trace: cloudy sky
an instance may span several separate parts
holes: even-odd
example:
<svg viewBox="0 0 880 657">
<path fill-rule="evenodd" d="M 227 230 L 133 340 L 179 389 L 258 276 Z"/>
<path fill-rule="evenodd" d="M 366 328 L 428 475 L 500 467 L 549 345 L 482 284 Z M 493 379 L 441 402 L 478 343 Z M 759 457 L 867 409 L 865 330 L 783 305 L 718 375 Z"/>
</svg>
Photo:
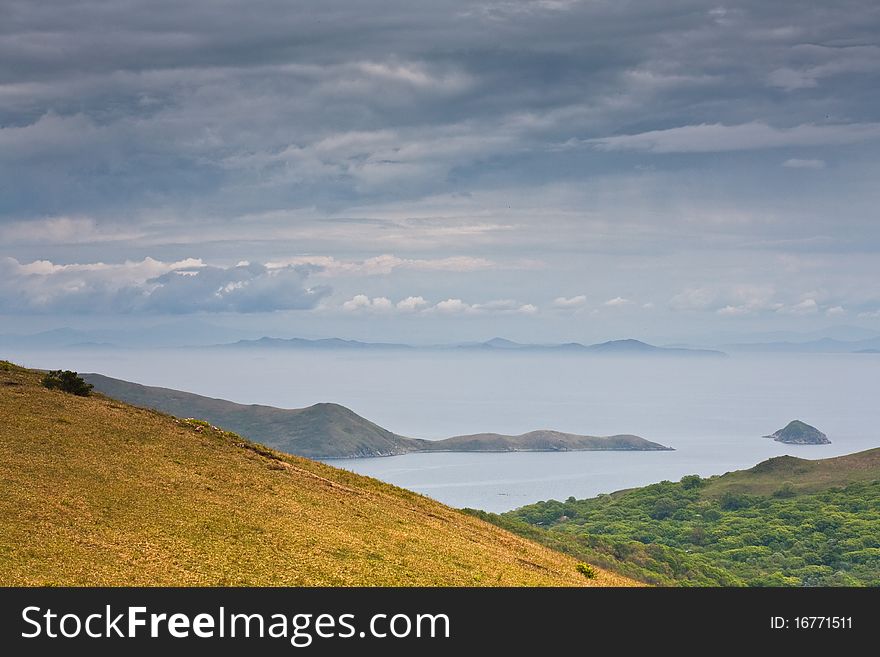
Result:
<svg viewBox="0 0 880 657">
<path fill-rule="evenodd" d="M 186 2 L 0 0 L 0 321 L 8 331 L 31 331 L 62 326 L 128 325 L 197 319 L 267 334 L 423 340 L 487 338 L 497 334 L 532 340 L 681 337 L 852 324 L 880 328 L 880 4 L 865 0 L 832 3 L 558 0 L 479 2 L 194 0 Z"/>
</svg>

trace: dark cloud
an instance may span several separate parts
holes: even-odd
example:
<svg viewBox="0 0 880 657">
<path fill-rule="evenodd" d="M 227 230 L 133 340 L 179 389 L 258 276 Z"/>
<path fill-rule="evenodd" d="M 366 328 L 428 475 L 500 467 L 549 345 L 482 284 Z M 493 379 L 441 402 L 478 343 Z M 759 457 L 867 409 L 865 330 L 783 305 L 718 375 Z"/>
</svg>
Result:
<svg viewBox="0 0 880 657">
<path fill-rule="evenodd" d="M 415 6 L 409 2 L 198 2 L 5 2 L 0 35 L 0 215 L 17 218 L 57 213 L 114 214 L 115 222 L 162 210 L 189 218 L 228 216 L 295 206 L 343 207 L 364 201 L 416 198 L 433 193 L 532 179 L 572 177 L 571 160 L 552 155 L 559 144 L 703 124 L 738 125 L 756 122 L 783 129 L 805 124 L 876 121 L 878 11 L 874 2 L 843 2 L 826 9 L 795 2 L 739 3 L 718 8 L 696 1 L 603 3 L 522 1 L 478 3 L 446 0 Z M 574 157 L 576 167 L 590 169 L 595 158 L 586 153 Z"/>
<path fill-rule="evenodd" d="M 532 270 L 487 268 L 454 277 L 411 267 L 373 277 L 363 288 L 354 269 L 333 279 L 337 305 L 362 294 L 371 299 L 517 299 L 543 307 L 576 299 L 581 311 L 619 298 L 633 301 L 619 310 L 677 307 L 681 292 L 718 285 L 717 305 L 702 308 L 714 318 L 753 316 L 814 299 L 818 308 L 874 312 L 877 302 L 863 282 L 877 277 L 880 121 L 880 6 L 867 0 L 807 4 L 790 0 L 715 4 L 694 0 L 600 2 L 557 0 L 316 1 L 244 0 L 0 1 L 0 256 L 15 256 L 0 287 L 0 305 L 9 312 L 251 312 L 312 307 L 328 290 L 310 287 L 308 271 L 294 267 L 171 265 L 194 254 L 211 262 L 366 262 L 383 253 L 404 262 L 529 261 L 547 264 Z M 724 290 L 767 290 L 776 291 L 771 300 Z M 43 260 L 117 265 L 17 264 Z"/>
</svg>

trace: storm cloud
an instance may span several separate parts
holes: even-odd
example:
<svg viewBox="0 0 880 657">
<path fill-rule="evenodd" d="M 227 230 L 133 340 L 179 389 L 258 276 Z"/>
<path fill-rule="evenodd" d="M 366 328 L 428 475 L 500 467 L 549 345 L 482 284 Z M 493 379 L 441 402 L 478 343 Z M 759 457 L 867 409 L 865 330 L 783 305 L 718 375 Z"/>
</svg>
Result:
<svg viewBox="0 0 880 657">
<path fill-rule="evenodd" d="M 588 317 L 587 307 L 621 316 L 648 311 L 676 326 L 676 314 L 698 312 L 684 300 L 690 290 L 775 289 L 775 300 L 762 302 L 723 292 L 699 310 L 715 323 L 759 316 L 775 323 L 851 314 L 872 321 L 880 299 L 859 281 L 878 275 L 880 114 L 880 6 L 864 0 L 815 5 L 792 1 L 713 3 L 685 0 L 606 3 L 532 0 L 404 2 L 163 1 L 65 2 L 4 0 L 0 25 L 0 255 L 26 263 L 204 262 L 192 275 L 170 270 L 124 286 L 79 272 L 84 286 L 54 284 L 73 273 L 10 275 L 1 285 L 6 314 L 96 308 L 118 313 L 253 312 L 336 307 L 362 297 L 414 317 L 474 315 L 499 299 L 516 299 L 510 318 L 555 308 L 555 316 Z M 779 312 L 814 298 L 817 312 Z M 385 316 L 360 310 L 351 317 Z"/>
<path fill-rule="evenodd" d="M 553 151 L 573 138 L 604 150 L 635 149 L 661 153 L 853 143 L 879 135 L 871 116 L 878 73 L 877 6 L 868 2 L 837 3 L 833 9 L 792 2 L 744 3 L 715 7 L 692 1 L 657 3 L 438 2 L 416 6 L 406 2 L 225 2 L 122 2 L 5 2 L 0 38 L 0 162 L 5 172 L 1 211 L 11 217 L 58 213 L 100 215 L 125 207 L 130 217 L 186 207 L 187 219 L 313 206 L 341 208 L 372 199 L 397 199 L 517 180 L 538 162 L 556 178 L 572 176 Z M 596 160 L 589 152 L 574 159 Z"/>
</svg>

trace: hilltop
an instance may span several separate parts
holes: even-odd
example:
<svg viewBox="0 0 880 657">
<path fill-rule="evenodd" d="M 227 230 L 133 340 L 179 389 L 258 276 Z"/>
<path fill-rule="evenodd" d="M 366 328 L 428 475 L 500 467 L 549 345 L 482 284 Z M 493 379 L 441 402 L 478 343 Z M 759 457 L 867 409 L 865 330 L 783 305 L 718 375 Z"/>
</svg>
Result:
<svg viewBox="0 0 880 657">
<path fill-rule="evenodd" d="M 135 405 L 154 409 L 180 417 L 195 417 L 235 432 L 284 452 L 312 458 L 340 458 L 366 456 L 385 456 L 402 454 L 412 451 L 412 441 L 382 428 L 341 405 L 329 403 L 321 403 L 300 409 L 284 409 L 262 405 L 247 405 L 166 388 L 147 386 L 95 374 L 84 374 L 83 378 L 95 386 L 95 390 L 108 396 Z"/>
<path fill-rule="evenodd" d="M 441 440 L 427 440 L 405 437 L 387 430 L 338 404 L 321 403 L 300 409 L 284 409 L 261 405 L 246 405 L 165 388 L 146 386 L 96 374 L 83 374 L 84 378 L 99 392 L 126 402 L 183 417 L 195 417 L 236 432 L 285 452 L 312 458 L 343 458 L 389 456 L 414 452 L 441 451 L 509 452 L 514 451 L 641 450 L 663 450 L 669 448 L 637 436 L 627 435 L 596 437 L 545 430 L 514 436 L 491 433 L 457 436 Z"/>
<path fill-rule="evenodd" d="M 405 586 L 486 585 L 628 585 L 632 581 L 603 571 L 592 581 L 575 571 L 576 561 L 412 492 L 302 458 L 283 454 L 202 422 L 183 420 L 95 395 L 79 397 L 40 386 L 40 373 L 0 362 L 0 481 L 0 580 L 6 585 L 271 585 L 401 585 Z"/>
<path fill-rule="evenodd" d="M 757 495 L 771 495 L 784 485 L 794 493 L 805 493 L 816 492 L 836 487 L 841 488 L 854 483 L 880 481 L 880 447 L 860 452 L 831 458 L 811 460 L 786 455 L 768 459 L 749 469 L 727 473 L 723 475 L 706 479 L 703 495 L 718 497 L 727 492 Z"/>
</svg>

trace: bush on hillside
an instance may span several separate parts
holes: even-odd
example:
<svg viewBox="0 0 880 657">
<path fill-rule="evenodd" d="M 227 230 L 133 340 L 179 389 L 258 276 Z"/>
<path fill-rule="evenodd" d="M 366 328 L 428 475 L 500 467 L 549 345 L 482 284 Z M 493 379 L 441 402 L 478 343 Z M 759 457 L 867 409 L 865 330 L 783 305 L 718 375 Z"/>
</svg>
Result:
<svg viewBox="0 0 880 657">
<path fill-rule="evenodd" d="M 747 508 L 751 505 L 751 501 L 748 495 L 735 493 L 730 491 L 725 491 L 720 498 L 720 508 L 726 511 L 732 511 Z"/>
<path fill-rule="evenodd" d="M 597 577 L 598 573 L 597 569 L 591 565 L 586 563 L 577 563 L 576 570 L 588 579 L 594 579 Z"/>
<path fill-rule="evenodd" d="M 42 384 L 49 389 L 56 389 L 79 396 L 86 396 L 90 395 L 93 385 L 86 383 L 76 372 L 68 370 L 54 370 L 45 374 L 42 380 Z"/>
<path fill-rule="evenodd" d="M 686 490 L 697 489 L 701 488 L 704 484 L 702 478 L 698 475 L 685 475 L 680 481 L 682 488 Z"/>
</svg>

